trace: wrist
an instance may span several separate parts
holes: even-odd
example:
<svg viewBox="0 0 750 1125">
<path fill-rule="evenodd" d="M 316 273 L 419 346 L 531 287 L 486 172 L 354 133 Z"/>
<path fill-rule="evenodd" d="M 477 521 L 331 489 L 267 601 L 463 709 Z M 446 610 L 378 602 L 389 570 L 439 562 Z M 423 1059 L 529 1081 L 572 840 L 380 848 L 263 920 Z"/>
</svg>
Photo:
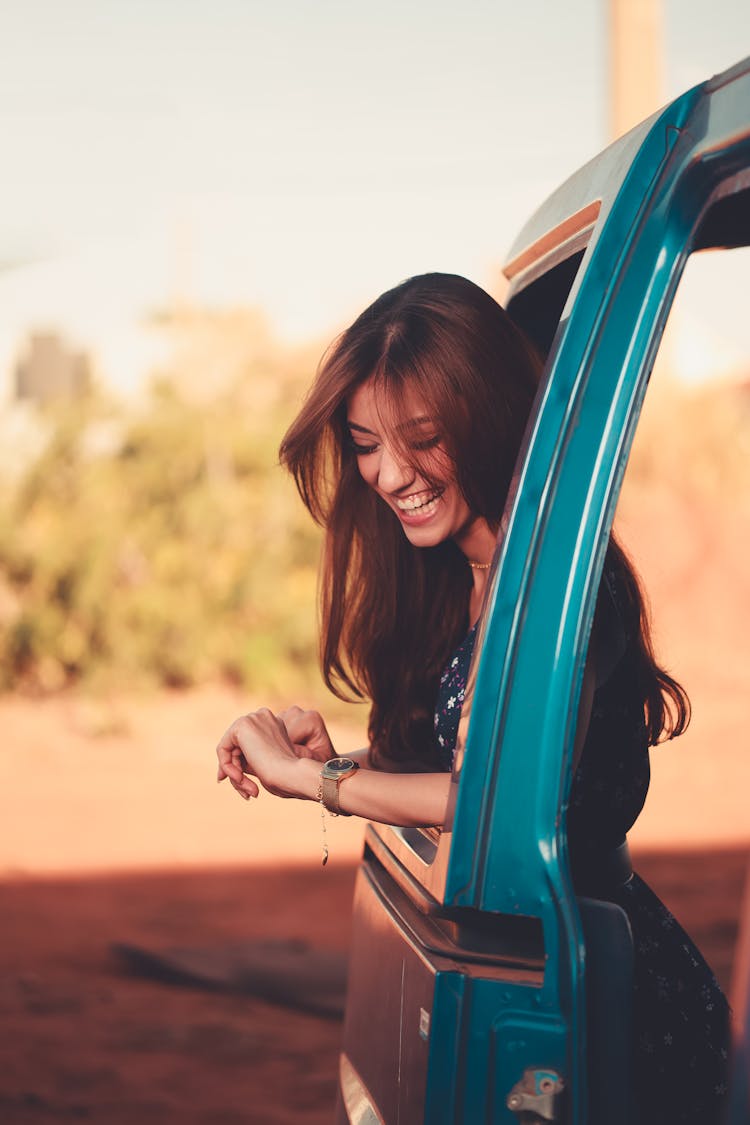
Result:
<svg viewBox="0 0 750 1125">
<path fill-rule="evenodd" d="M 297 759 L 296 768 L 296 787 L 300 798 L 317 802 L 320 783 L 320 774 L 322 767 L 322 763 L 314 759 L 306 758 Z"/>
<path fill-rule="evenodd" d="M 321 802 L 332 815 L 342 815 L 347 816 L 352 815 L 342 807 L 340 796 L 341 785 L 359 771 L 359 765 L 353 758 L 343 757 L 331 760 L 324 764 L 320 774 L 321 780 L 319 794 Z"/>
</svg>

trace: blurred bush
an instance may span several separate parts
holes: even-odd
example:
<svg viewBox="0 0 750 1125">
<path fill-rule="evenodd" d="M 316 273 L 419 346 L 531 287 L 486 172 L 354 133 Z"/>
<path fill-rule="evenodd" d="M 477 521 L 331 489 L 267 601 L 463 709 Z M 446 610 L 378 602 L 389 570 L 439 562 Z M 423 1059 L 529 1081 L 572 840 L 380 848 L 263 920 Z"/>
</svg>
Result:
<svg viewBox="0 0 750 1125">
<path fill-rule="evenodd" d="M 317 684 L 316 583 L 319 535 L 277 460 L 278 443 L 314 370 L 314 359 L 268 347 L 262 353 L 239 349 L 240 360 L 213 383 L 210 404 L 169 366 L 154 383 L 147 402 L 133 413 L 95 398 L 46 411 L 47 444 L 22 472 L 3 482 L 0 515 L 0 687 L 50 691 L 75 683 L 101 687 L 151 685 L 183 687 L 219 677 L 278 697 L 291 698 Z M 186 330 L 183 324 L 180 337 L 184 354 Z"/>
</svg>

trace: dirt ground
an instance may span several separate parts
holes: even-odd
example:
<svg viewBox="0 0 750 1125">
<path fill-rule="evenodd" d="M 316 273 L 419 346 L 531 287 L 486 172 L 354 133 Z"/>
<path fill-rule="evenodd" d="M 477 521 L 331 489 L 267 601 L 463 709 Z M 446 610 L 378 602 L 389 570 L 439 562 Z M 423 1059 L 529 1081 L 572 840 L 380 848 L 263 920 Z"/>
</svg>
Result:
<svg viewBox="0 0 750 1125">
<path fill-rule="evenodd" d="M 178 986 L 131 975 L 112 951 L 112 943 L 126 941 L 159 950 L 186 942 L 218 950 L 240 939 L 293 938 L 346 955 L 354 865 L 343 862 L 332 869 L 239 867 L 201 871 L 10 881 L 0 888 L 1 1015 L 3 1032 L 0 1049 L 0 1120 L 11 1125 L 84 1121 L 105 1125 L 211 1125 L 328 1123 L 332 1118 L 340 1023 L 265 1003 L 253 997 Z M 711 853 L 643 853 L 637 858 L 640 871 L 655 883 L 692 932 L 726 985 L 729 977 L 736 913 L 746 859 L 742 848 Z"/>
<path fill-rule="evenodd" d="M 212 747 L 229 720 L 249 707 L 247 698 L 216 686 L 191 693 L 93 701 L 70 695 L 46 700 L 0 699 L 3 752 L 0 756 L 0 1021 L 0 1121 L 9 1125 L 49 1125 L 62 1121 L 89 1121 L 98 1125 L 325 1122 L 330 1121 L 341 1021 L 303 1013 L 244 994 L 169 983 L 135 973 L 114 949 L 117 943 L 159 952 L 177 945 L 220 950 L 259 940 L 296 941 L 346 957 L 351 894 L 363 827 L 354 820 L 328 821 L 330 863 L 320 867 L 321 828 L 318 808 L 264 797 L 247 805 L 213 780 Z M 652 791 L 631 839 L 637 867 L 694 936 L 726 987 L 730 984 L 733 946 L 750 839 L 747 797 L 750 786 L 747 722 L 749 578 L 741 548 L 750 538 L 733 513 L 687 512 L 679 535 L 665 522 L 659 496 L 623 522 L 652 596 L 659 650 L 693 696 L 694 721 L 683 739 L 654 751 Z M 339 753 L 362 744 L 361 725 L 333 731 Z"/>
</svg>

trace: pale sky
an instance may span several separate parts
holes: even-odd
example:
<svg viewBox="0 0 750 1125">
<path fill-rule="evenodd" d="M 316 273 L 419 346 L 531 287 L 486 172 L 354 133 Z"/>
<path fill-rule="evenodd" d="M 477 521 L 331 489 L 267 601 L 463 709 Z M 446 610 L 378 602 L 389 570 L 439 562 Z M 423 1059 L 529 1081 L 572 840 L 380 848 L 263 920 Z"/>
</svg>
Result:
<svg viewBox="0 0 750 1125">
<path fill-rule="evenodd" d="M 326 338 L 381 291 L 407 275 L 429 269 L 456 270 L 492 288 L 504 253 L 524 220 L 557 184 L 607 143 L 606 0 L 470 0 L 462 4 L 445 0 L 129 0 L 5 0 L 0 7 L 0 262 L 7 267 L 0 277 L 0 380 L 31 325 L 58 327 L 77 345 L 91 349 L 105 374 L 123 388 L 137 383 L 149 361 L 151 343 L 140 328 L 143 314 L 179 295 L 203 302 L 261 304 L 282 336 Z M 664 101 L 750 53 L 750 1 L 664 0 Z"/>
</svg>

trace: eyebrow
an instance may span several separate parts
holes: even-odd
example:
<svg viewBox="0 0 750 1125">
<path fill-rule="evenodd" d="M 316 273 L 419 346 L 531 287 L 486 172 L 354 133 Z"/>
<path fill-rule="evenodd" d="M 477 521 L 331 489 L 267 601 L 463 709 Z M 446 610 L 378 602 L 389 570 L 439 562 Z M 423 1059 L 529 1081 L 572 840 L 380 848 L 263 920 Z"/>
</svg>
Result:
<svg viewBox="0 0 750 1125">
<path fill-rule="evenodd" d="M 427 423 L 432 423 L 433 419 L 428 416 L 419 416 L 397 426 L 398 430 L 407 430 L 416 428 Z M 347 424 L 350 430 L 354 430 L 358 432 L 367 434 L 371 436 L 378 436 L 375 432 L 357 423 L 347 419 Z"/>
<path fill-rule="evenodd" d="M 422 425 L 429 424 L 434 424 L 434 419 L 426 415 L 422 415 L 411 419 L 400 425 L 399 429 L 409 430 L 417 428 Z"/>
</svg>

